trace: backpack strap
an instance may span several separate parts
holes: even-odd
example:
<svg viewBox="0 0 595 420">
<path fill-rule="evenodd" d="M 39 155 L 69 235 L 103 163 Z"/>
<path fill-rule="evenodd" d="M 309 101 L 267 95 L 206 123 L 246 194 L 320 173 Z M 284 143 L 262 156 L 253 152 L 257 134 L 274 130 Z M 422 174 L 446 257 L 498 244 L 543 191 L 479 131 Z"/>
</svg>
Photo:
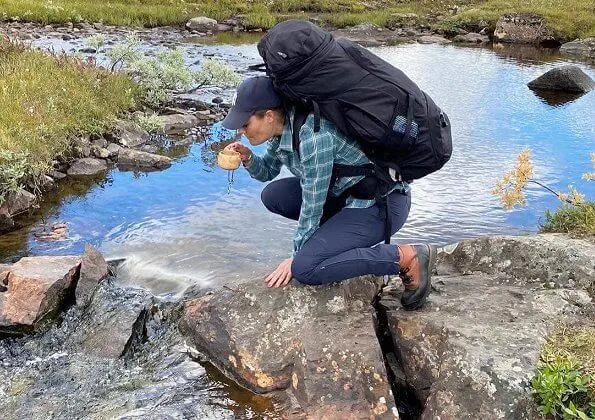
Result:
<svg viewBox="0 0 595 420">
<path fill-rule="evenodd" d="M 299 105 L 294 106 L 294 115 L 292 125 L 292 146 L 293 150 L 297 152 L 299 157 L 299 144 L 300 140 L 299 136 L 301 127 L 303 126 L 307 119 L 310 113 L 310 109 L 307 107 Z"/>
<path fill-rule="evenodd" d="M 320 116 L 321 116 L 319 107 L 318 103 L 312 100 L 311 102 L 313 111 L 314 113 L 314 132 L 319 132 L 320 130 Z"/>
<path fill-rule="evenodd" d="M 266 65 L 265 63 L 260 63 L 262 64 L 252 65 L 248 66 L 248 70 L 254 71 L 267 72 Z"/>
</svg>

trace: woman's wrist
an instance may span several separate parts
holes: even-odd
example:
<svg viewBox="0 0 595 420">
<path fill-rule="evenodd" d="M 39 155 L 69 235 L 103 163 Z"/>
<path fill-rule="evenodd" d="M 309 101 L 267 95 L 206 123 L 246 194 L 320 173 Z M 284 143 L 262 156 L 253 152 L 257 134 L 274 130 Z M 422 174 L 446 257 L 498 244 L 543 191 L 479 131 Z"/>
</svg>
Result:
<svg viewBox="0 0 595 420">
<path fill-rule="evenodd" d="M 244 160 L 243 161 L 243 165 L 246 167 L 250 166 L 253 160 L 253 153 L 254 152 L 250 151 L 248 157 Z"/>
</svg>

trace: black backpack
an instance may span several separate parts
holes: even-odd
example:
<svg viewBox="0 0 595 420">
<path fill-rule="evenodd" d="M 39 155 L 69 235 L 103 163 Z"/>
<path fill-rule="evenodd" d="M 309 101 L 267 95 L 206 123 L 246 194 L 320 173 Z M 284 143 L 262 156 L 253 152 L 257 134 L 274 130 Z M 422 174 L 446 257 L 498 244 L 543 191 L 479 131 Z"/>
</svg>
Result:
<svg viewBox="0 0 595 420">
<path fill-rule="evenodd" d="M 334 176 L 372 175 L 386 184 L 400 180 L 409 181 L 420 178 L 439 169 L 449 160 L 452 150 L 450 123 L 446 114 L 412 81 L 401 71 L 355 43 L 345 40 L 335 40 L 330 33 L 307 21 L 299 20 L 289 20 L 280 23 L 270 29 L 257 45 L 258 51 L 265 65 L 250 67 L 254 69 L 264 66 L 276 89 L 297 110 L 293 126 L 293 143 L 296 150 L 299 139 L 299 129 L 310 112 L 314 112 L 316 132 L 319 128 L 320 115 L 333 122 L 347 137 L 354 138 L 373 163 L 372 167 L 337 167 L 333 172 Z M 380 192 L 377 187 L 374 196 L 378 199 Z"/>
</svg>

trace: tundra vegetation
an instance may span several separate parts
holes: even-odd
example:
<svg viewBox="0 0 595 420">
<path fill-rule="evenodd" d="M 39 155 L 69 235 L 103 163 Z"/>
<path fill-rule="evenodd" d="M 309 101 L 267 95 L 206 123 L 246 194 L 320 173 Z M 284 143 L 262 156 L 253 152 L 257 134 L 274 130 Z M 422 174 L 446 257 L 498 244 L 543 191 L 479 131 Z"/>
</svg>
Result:
<svg viewBox="0 0 595 420">
<path fill-rule="evenodd" d="M 109 62 L 106 68 L 95 66 L 95 56 L 87 60 L 77 57 L 45 53 L 33 50 L 4 38 L 0 38 L 0 105 L 3 111 L 0 115 L 0 205 L 9 194 L 18 190 L 28 183 L 35 185 L 39 177 L 50 170 L 55 157 L 67 155 L 82 135 L 106 133 L 115 127 L 117 119 L 127 112 L 140 108 L 157 109 L 171 99 L 173 92 L 199 88 L 205 85 L 236 85 L 240 77 L 222 63 L 212 59 L 204 59 L 199 70 L 192 70 L 185 64 L 182 51 L 178 49 L 160 51 L 153 59 L 138 52 L 138 40 L 130 35 L 124 42 L 115 45 L 106 51 Z M 162 127 L 151 112 L 144 117 L 138 117 L 138 122 L 151 131 L 159 131 Z M 88 45 L 98 49 L 103 47 L 104 39 L 101 35 L 88 39 Z"/>
<path fill-rule="evenodd" d="M 404 19 L 412 20 L 402 14 L 415 13 L 417 23 L 423 23 L 447 30 L 462 26 L 473 26 L 480 22 L 493 26 L 502 15 L 510 13 L 525 13 L 536 14 L 545 18 L 546 24 L 562 37 L 569 39 L 595 36 L 595 12 L 592 0 L 483 0 L 462 0 L 454 2 L 443 0 L 255 0 L 248 1 L 232 0 L 114 0 L 107 2 L 93 2 L 82 0 L 0 0 L 0 19 L 17 18 L 23 21 L 46 23 L 58 23 L 84 21 L 118 25 L 157 26 L 182 24 L 192 17 L 205 16 L 221 21 L 240 16 L 244 27 L 267 29 L 282 20 L 293 18 L 316 18 L 317 22 L 335 27 L 342 27 L 366 23 L 392 28 Z"/>
</svg>

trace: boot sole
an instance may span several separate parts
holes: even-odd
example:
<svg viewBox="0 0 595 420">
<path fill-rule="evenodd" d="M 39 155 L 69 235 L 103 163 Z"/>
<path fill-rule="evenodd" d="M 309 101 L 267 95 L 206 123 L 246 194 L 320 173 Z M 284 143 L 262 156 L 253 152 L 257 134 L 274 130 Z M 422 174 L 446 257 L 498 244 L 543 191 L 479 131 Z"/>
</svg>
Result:
<svg viewBox="0 0 595 420">
<path fill-rule="evenodd" d="M 427 245 L 429 249 L 429 256 L 428 279 L 427 286 L 423 292 L 423 293 L 417 300 L 407 304 L 403 304 L 401 301 L 403 308 L 407 311 L 412 311 L 418 309 L 424 305 L 427 298 L 431 291 L 431 278 L 432 272 L 435 266 L 437 257 L 437 247 L 434 245 Z"/>
</svg>

